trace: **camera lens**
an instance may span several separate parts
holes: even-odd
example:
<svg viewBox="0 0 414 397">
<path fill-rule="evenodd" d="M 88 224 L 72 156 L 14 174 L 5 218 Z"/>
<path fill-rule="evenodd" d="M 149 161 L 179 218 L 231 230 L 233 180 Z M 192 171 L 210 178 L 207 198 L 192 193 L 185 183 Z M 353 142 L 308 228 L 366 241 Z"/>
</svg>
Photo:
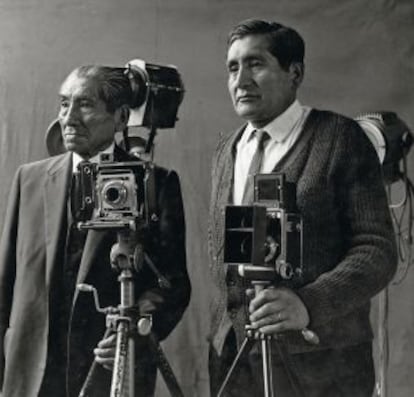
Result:
<svg viewBox="0 0 414 397">
<path fill-rule="evenodd" d="M 110 187 L 106 192 L 106 200 L 110 202 L 116 202 L 118 201 L 120 197 L 120 193 L 118 189 L 116 188 Z"/>
<path fill-rule="evenodd" d="M 122 183 L 115 181 L 117 182 L 113 182 L 109 183 L 104 187 L 103 192 L 104 199 L 106 203 L 112 206 L 118 206 L 124 204 L 126 200 L 127 196 L 127 191 L 125 187 L 124 187 Z"/>
</svg>

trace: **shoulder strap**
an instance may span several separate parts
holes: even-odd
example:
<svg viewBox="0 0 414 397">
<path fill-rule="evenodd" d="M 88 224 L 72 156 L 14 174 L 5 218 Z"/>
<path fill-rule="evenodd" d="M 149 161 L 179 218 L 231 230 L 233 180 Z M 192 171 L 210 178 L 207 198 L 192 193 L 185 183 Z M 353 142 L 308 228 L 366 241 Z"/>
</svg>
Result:
<svg viewBox="0 0 414 397">
<path fill-rule="evenodd" d="M 145 166 L 144 184 L 145 200 L 146 220 L 147 224 L 158 221 L 158 210 L 156 194 L 155 177 L 154 163 L 146 163 Z"/>
</svg>

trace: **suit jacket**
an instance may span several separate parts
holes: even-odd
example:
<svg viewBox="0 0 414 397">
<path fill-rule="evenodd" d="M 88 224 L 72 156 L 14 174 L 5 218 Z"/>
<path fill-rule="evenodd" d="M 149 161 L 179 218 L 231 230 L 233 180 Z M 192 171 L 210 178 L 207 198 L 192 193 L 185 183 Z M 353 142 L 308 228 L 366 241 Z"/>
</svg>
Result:
<svg viewBox="0 0 414 397">
<path fill-rule="evenodd" d="M 70 152 L 65 154 L 21 166 L 16 173 L 11 189 L 0 247 L 0 389 L 4 397 L 37 397 L 44 375 L 48 352 L 48 339 L 50 315 L 53 304 L 50 297 L 53 286 L 53 272 L 63 264 L 65 254 L 61 243 L 64 238 L 67 212 L 68 189 L 72 164 Z M 172 289 L 162 290 L 157 284 L 157 279 L 147 267 L 135 278 L 136 299 L 148 298 L 153 301 L 157 309 L 154 319 L 154 331 L 160 339 L 165 338 L 178 322 L 189 301 L 190 286 L 186 268 L 185 241 L 185 224 L 179 180 L 175 172 L 155 167 L 156 194 L 160 220 L 152 226 L 154 238 L 149 239 L 148 251 L 158 269 L 172 284 Z M 115 232 L 89 230 L 87 236 L 77 277 L 77 283 L 87 281 L 93 284 L 95 280 L 87 278 L 92 274 L 100 275 L 100 266 L 109 266 L 109 251 L 116 238 Z M 103 291 L 103 305 L 119 305 L 119 289 L 115 287 L 112 291 Z M 74 317 L 84 309 L 74 302 Z M 104 326 L 94 340 L 98 341 L 103 337 Z M 75 300 L 80 298 L 75 294 Z"/>
<path fill-rule="evenodd" d="M 286 180 L 297 185 L 297 206 L 303 220 L 303 252 L 304 272 L 296 290 L 308 309 L 311 321 L 309 327 L 320 336 L 320 346 L 313 346 L 305 343 L 299 333 L 292 332 L 289 336 L 289 347 L 291 352 L 302 352 L 311 350 L 353 345 L 371 340 L 372 332 L 369 321 L 370 299 L 390 281 L 396 269 L 397 259 L 394 235 L 378 160 L 372 146 L 362 130 L 354 121 L 334 113 L 312 110 L 308 117 L 298 140 L 275 167 L 274 172 L 284 172 Z M 210 269 L 215 287 L 211 309 L 211 342 L 220 355 L 227 334 L 231 326 L 235 328 L 239 343 L 243 333 L 243 326 L 247 322 L 244 291 L 234 291 L 234 281 L 223 262 L 224 244 L 224 215 L 226 205 L 231 204 L 234 168 L 235 147 L 243 131 L 244 127 L 220 140 L 213 162 L 209 236 Z"/>
</svg>

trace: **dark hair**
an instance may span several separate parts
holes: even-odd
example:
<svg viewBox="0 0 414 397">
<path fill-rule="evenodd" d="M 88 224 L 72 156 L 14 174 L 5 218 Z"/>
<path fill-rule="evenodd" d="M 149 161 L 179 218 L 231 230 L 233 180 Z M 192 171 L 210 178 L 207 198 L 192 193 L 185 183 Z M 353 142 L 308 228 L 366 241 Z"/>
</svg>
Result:
<svg viewBox="0 0 414 397">
<path fill-rule="evenodd" d="M 84 65 L 86 66 L 81 66 L 72 71 L 70 75 L 75 73 L 78 77 L 92 79 L 97 83 L 97 89 L 99 97 L 104 101 L 108 112 L 112 113 L 121 106 L 125 104 L 129 106 L 132 98 L 132 91 L 129 79 L 128 78 L 125 73 L 125 68 L 121 68 L 93 65 Z"/>
<path fill-rule="evenodd" d="M 248 19 L 236 25 L 229 34 L 227 44 L 229 48 L 234 41 L 250 35 L 262 35 L 266 37 L 269 47 L 269 51 L 279 62 L 282 69 L 287 70 L 292 63 L 304 63 L 304 58 L 305 46 L 304 41 L 300 35 L 293 29 L 285 26 L 276 22 L 271 22 L 255 19 Z"/>
</svg>

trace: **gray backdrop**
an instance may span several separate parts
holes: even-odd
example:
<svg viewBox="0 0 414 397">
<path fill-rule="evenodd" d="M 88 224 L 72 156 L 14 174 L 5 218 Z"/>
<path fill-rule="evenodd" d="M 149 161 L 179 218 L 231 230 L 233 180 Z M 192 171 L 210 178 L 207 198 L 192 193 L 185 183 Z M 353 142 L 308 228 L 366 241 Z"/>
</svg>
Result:
<svg viewBox="0 0 414 397">
<path fill-rule="evenodd" d="M 13 174 L 19 164 L 47 156 L 44 143 L 44 132 L 57 113 L 57 88 L 70 69 L 82 64 L 95 63 L 110 65 L 122 65 L 132 58 L 141 58 L 151 62 L 176 64 L 182 76 L 187 90 L 179 113 L 180 120 L 174 130 L 160 131 L 156 141 L 156 160 L 159 164 L 176 169 L 181 177 L 187 219 L 188 265 L 193 287 L 192 300 L 183 320 L 163 345 L 186 395 L 208 397 L 207 351 L 206 342 L 208 325 L 209 283 L 206 255 L 206 231 L 210 182 L 210 159 L 220 132 L 226 132 L 238 126 L 240 122 L 233 113 L 226 87 L 225 44 L 227 32 L 236 22 L 249 17 L 269 18 L 293 26 L 304 36 L 307 46 L 305 79 L 299 95 L 301 101 L 314 107 L 331 109 L 352 117 L 364 111 L 377 110 L 393 110 L 414 129 L 414 41 L 414 3 L 410 0 L 355 0 L 344 2 L 334 2 L 326 0 L 274 1 L 229 0 L 0 0 L 0 182 L 0 226 L 3 219 L 8 191 Z M 407 275 L 399 285 L 390 287 L 389 329 L 390 333 L 389 387 L 391 396 L 411 396 L 414 390 L 414 361 L 412 357 L 414 330 L 414 270 L 408 269 Z M 158 389 L 158 396 L 168 395 L 161 380 Z M 409 167 L 413 170 L 413 149 L 409 158 Z M 372 318 L 377 329 L 377 317 L 375 308 Z"/>
</svg>

